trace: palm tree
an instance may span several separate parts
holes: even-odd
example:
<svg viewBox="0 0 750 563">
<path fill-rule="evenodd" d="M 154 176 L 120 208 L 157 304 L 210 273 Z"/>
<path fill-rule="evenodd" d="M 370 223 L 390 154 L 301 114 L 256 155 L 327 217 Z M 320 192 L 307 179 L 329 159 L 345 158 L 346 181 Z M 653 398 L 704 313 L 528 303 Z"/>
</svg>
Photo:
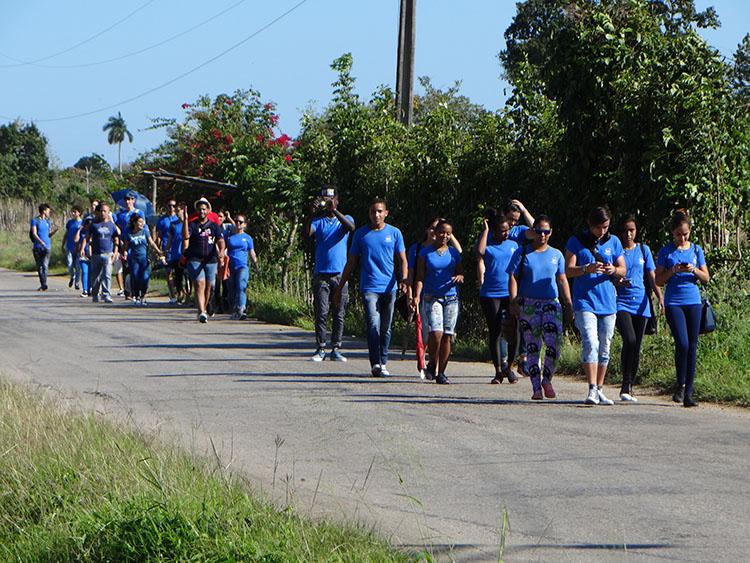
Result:
<svg viewBox="0 0 750 563">
<path fill-rule="evenodd" d="M 121 145 L 127 135 L 129 143 L 133 141 L 133 135 L 127 128 L 125 121 L 122 117 L 119 111 L 117 117 L 113 116 L 110 116 L 107 122 L 103 127 L 103 131 L 108 131 L 107 139 L 109 144 L 118 144 L 118 169 L 121 176 L 122 174 L 121 151 Z"/>
</svg>

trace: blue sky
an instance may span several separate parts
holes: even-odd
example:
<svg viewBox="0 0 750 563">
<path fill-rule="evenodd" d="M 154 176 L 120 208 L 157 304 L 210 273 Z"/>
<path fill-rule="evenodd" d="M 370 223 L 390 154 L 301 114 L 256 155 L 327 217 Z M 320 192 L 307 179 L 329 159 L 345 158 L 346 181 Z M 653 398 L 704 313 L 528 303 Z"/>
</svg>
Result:
<svg viewBox="0 0 750 563">
<path fill-rule="evenodd" d="M 152 117 L 181 117 L 180 105 L 204 94 L 214 95 L 252 86 L 278 105 L 281 129 L 293 135 L 298 132 L 300 115 L 306 107 L 322 108 L 329 101 L 333 76 L 329 62 L 346 51 L 353 54 L 359 93 L 365 98 L 381 84 L 394 85 L 399 0 L 308 0 L 237 48 L 184 78 L 126 104 L 121 102 L 168 82 L 243 40 L 298 4 L 301 0 L 213 0 L 128 0 L 124 2 L 37 0 L 1 0 L 0 13 L 0 123 L 16 117 L 36 121 L 48 139 L 54 164 L 69 167 L 81 156 L 97 151 L 115 164 L 117 148 L 107 145 L 102 127 L 108 116 L 121 112 L 136 140 L 123 146 L 123 161 L 128 161 L 163 141 L 163 131 L 145 131 Z M 463 93 L 489 109 L 501 108 L 506 98 L 497 54 L 503 47 L 503 33 L 516 11 L 512 0 L 418 0 L 417 9 L 416 76 L 428 75 L 437 87 L 446 87 L 461 79 Z M 750 27 L 747 4 L 742 0 L 696 1 L 699 8 L 714 5 L 724 25 L 718 30 L 704 31 L 708 41 L 729 56 Z M 144 49 L 192 27 L 229 8 L 227 12 L 190 33 L 141 54 L 105 64 L 91 64 Z M 107 106 L 116 106 L 87 116 L 55 121 L 47 120 L 89 112 Z M 13 60 L 37 62 L 20 66 Z M 82 64 L 89 65 L 81 68 L 58 68 Z M 69 49 L 103 31 L 98 37 Z"/>
</svg>

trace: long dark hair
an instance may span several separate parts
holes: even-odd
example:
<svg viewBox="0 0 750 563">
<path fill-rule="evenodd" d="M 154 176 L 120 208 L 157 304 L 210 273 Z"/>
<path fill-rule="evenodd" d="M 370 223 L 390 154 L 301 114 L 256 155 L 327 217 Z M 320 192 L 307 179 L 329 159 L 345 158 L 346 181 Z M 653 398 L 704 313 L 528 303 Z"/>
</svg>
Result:
<svg viewBox="0 0 750 563">
<path fill-rule="evenodd" d="M 596 226 L 611 220 L 611 213 L 608 207 L 604 206 L 598 206 L 591 210 L 588 216 L 587 221 L 589 226 Z"/>
<path fill-rule="evenodd" d="M 137 222 L 141 217 L 139 214 L 134 212 L 130 217 L 128 221 L 128 226 L 131 232 L 136 228 L 136 224 Z"/>
</svg>

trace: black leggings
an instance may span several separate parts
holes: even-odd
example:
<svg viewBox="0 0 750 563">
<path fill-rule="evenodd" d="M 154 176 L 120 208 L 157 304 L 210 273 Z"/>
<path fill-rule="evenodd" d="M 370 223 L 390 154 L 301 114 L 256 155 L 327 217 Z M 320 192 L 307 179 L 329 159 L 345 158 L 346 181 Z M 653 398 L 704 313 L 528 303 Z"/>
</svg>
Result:
<svg viewBox="0 0 750 563">
<path fill-rule="evenodd" d="M 496 369 L 501 368 L 501 361 L 499 353 L 500 339 L 502 335 L 508 343 L 508 366 L 512 364 L 515 358 L 518 338 L 517 329 L 517 323 L 515 317 L 509 313 L 509 297 L 501 298 L 496 298 L 480 297 L 480 305 L 485 316 L 489 332 L 489 337 L 488 344 L 493 363 Z"/>
<path fill-rule="evenodd" d="M 622 378 L 621 393 L 631 393 L 639 366 L 641 347 L 647 321 L 646 317 L 629 313 L 624 311 L 618 311 L 616 318 L 616 327 L 622 338 L 621 364 Z"/>
</svg>

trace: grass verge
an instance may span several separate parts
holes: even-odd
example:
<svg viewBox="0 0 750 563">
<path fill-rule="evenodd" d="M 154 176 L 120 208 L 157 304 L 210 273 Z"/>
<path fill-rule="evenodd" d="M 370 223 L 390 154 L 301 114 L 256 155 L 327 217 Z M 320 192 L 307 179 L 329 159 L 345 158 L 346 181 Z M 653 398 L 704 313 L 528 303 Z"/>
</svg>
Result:
<svg viewBox="0 0 750 563">
<path fill-rule="evenodd" d="M 290 506 L 282 511 L 249 495 L 239 478 L 229 475 L 206 462 L 160 445 L 151 438 L 127 432 L 92 414 L 77 413 L 48 398 L 38 398 L 22 387 L 0 381 L 0 559 L 6 561 L 308 561 L 415 561 L 419 556 L 398 552 L 368 531 L 324 522 L 315 523 L 298 516 Z"/>
</svg>

